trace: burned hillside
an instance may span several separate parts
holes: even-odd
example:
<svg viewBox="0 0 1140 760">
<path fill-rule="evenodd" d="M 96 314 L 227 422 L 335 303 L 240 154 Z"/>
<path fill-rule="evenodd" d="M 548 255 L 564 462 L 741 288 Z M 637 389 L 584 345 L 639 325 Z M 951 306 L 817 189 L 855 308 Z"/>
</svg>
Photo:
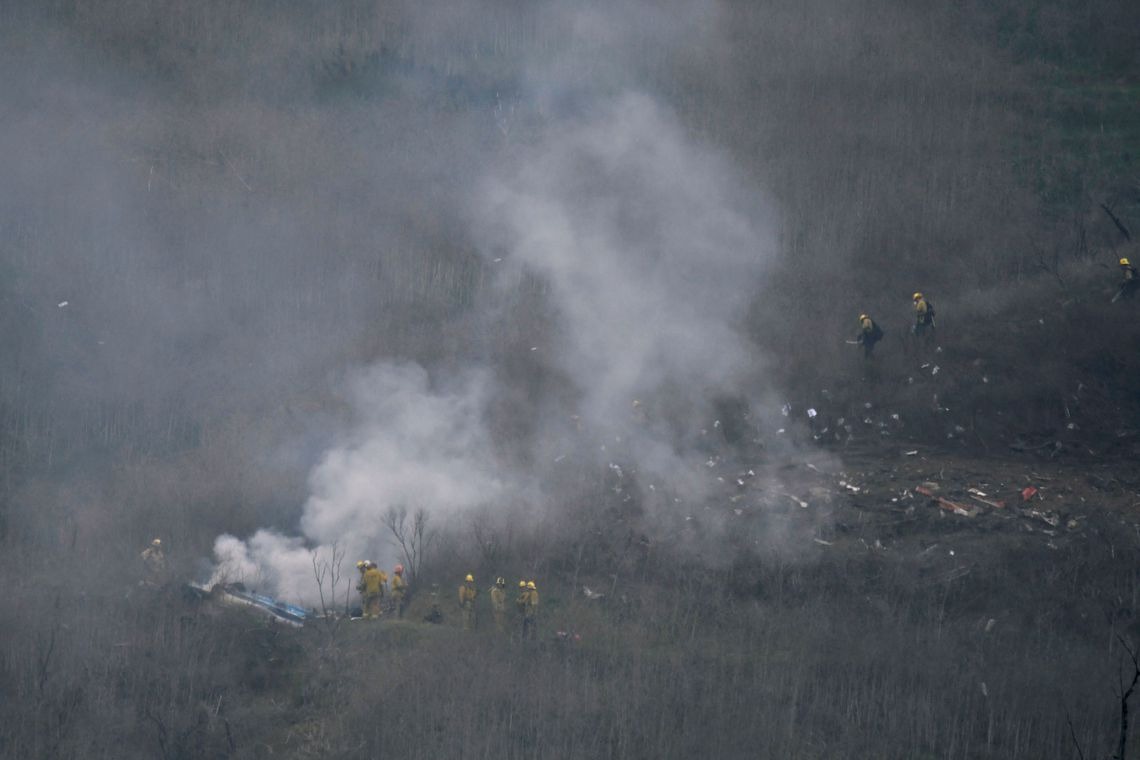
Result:
<svg viewBox="0 0 1140 760">
<path fill-rule="evenodd" d="M 10 593 L 0 627 L 0 755 L 15 757 L 580 757 L 1007 758 L 1132 756 L 1138 741 L 1121 719 L 1140 639 L 1137 598 L 1140 539 L 1140 299 L 1126 283 L 1140 233 L 1139 10 L 1126 1 L 1007 0 L 915 6 L 898 0 L 527 2 L 13 0 L 0 6 L 0 171 L 0 571 Z M 883 330 L 868 351 L 863 316 Z"/>
</svg>

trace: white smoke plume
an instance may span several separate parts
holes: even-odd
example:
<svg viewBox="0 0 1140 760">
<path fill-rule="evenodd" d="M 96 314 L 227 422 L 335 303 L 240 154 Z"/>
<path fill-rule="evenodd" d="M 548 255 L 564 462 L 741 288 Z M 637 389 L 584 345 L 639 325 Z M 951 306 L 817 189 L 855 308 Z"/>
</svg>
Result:
<svg viewBox="0 0 1140 760">
<path fill-rule="evenodd" d="M 228 536 L 217 540 L 216 555 L 263 579 L 268 589 L 302 602 L 314 598 L 312 568 L 300 572 L 297 559 L 309 546 L 327 554 L 335 541 L 350 558 L 395 559 L 385 542 L 382 516 L 390 506 L 425 507 L 435 520 L 499 501 L 543 501 L 539 484 L 568 450 L 620 473 L 635 472 L 640 485 L 653 484 L 655 496 L 645 501 L 653 511 L 704 498 L 711 488 L 702 437 L 713 424 L 713 401 L 730 396 L 759 407 L 761 361 L 739 329 L 774 248 L 763 195 L 718 151 L 694 138 L 667 107 L 635 87 L 577 81 L 570 55 L 536 66 L 531 78 L 533 108 L 549 117 L 532 140 L 503 150 L 477 184 L 469 189 L 468 228 L 474 244 L 506 290 L 524 274 L 541 279 L 556 326 L 534 358 L 573 386 L 569 399 L 549 405 L 528 434 L 532 458 L 508 468 L 495 459 L 492 374 L 473 370 L 438 388 L 421 366 L 383 364 L 362 372 L 354 383 L 353 404 L 359 423 L 343 442 L 325 453 L 309 477 L 311 490 L 296 539 L 258 534 L 244 547 Z M 505 299 L 483 298 L 471 320 L 493 325 L 510 318 L 496 311 Z M 585 35 L 610 11 L 598 6 L 573 26 Z M 516 383 L 521 379 L 499 373 L 495 382 Z M 620 23 L 628 31 L 638 16 L 633 14 Z"/>
<path fill-rule="evenodd" d="M 388 539 L 384 518 L 390 508 L 428 508 L 433 519 L 441 519 L 494 500 L 504 490 L 491 457 L 491 441 L 482 419 L 486 401 L 486 375 L 476 372 L 465 373 L 446 388 L 431 388 L 426 370 L 415 364 L 381 364 L 360 373 L 350 383 L 350 398 L 358 419 L 344 442 L 326 452 L 309 476 L 311 494 L 304 507 L 299 538 L 262 530 L 245 542 L 227 534 L 216 539 L 214 550 L 217 565 L 213 581 L 240 581 L 291 600 L 313 605 L 318 594 L 312 562 L 315 553 L 320 560 L 331 560 L 334 549 L 345 552 L 347 570 L 357 558 L 391 564 L 400 559 Z"/>
<path fill-rule="evenodd" d="M 546 283 L 560 322 L 556 345 L 546 347 L 547 360 L 574 382 L 580 399 L 577 415 L 586 429 L 602 441 L 619 441 L 640 468 L 694 496 L 704 478 L 696 472 L 691 437 L 711 420 L 708 406 L 719 395 L 747 395 L 759 359 L 738 330 L 774 246 L 764 230 L 766 219 L 758 196 L 715 151 L 694 143 L 668 111 L 643 94 L 619 96 L 589 117 L 550 131 L 543 141 L 486 181 L 479 210 L 486 251 L 507 251 L 509 264 L 538 274 Z"/>
</svg>

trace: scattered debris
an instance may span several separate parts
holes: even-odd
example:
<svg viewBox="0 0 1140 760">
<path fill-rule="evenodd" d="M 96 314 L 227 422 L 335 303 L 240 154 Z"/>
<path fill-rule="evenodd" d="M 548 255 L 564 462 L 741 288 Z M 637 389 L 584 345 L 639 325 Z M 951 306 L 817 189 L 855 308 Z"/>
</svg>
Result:
<svg viewBox="0 0 1140 760">
<path fill-rule="evenodd" d="M 913 450 L 905 452 L 904 451 L 904 456 L 915 456 L 919 454 L 918 450 Z"/>
<path fill-rule="evenodd" d="M 1055 513 L 1044 512 L 1037 510 L 1023 510 L 1021 515 L 1040 520 L 1052 527 L 1059 527 L 1061 520 L 1060 516 Z"/>
<path fill-rule="evenodd" d="M 605 594 L 604 592 L 598 592 L 594 591 L 587 586 L 583 586 L 583 593 L 586 598 L 591 600 L 595 600 L 599 599 L 604 598 Z"/>
<path fill-rule="evenodd" d="M 789 493 L 784 493 L 780 494 L 790 499 L 796 503 L 800 508 L 805 509 L 809 508 L 809 503 Z"/>
<path fill-rule="evenodd" d="M 823 539 L 819 538 L 813 538 L 813 541 L 818 544 L 825 546 L 832 546 L 834 542 L 827 541 Z"/>
<path fill-rule="evenodd" d="M 1027 502 L 1031 500 L 1038 492 L 1037 488 L 1033 486 L 1028 486 L 1021 490 L 1021 496 L 1023 501 Z"/>
<path fill-rule="evenodd" d="M 70 302 L 65 300 L 57 304 L 58 309 L 59 308 L 64 308 L 68 306 Z"/>
<path fill-rule="evenodd" d="M 977 509 L 957 503 L 936 495 L 934 490 L 927 488 L 925 484 L 915 487 L 915 492 L 929 497 L 935 501 L 943 509 L 963 517 L 975 517 L 978 513 Z"/>
<path fill-rule="evenodd" d="M 995 509 L 1005 509 L 1006 505 L 1004 501 L 1000 500 L 991 500 L 982 496 L 978 496 L 973 491 L 977 489 L 971 489 L 970 496 L 974 500 L 991 507 Z"/>
</svg>

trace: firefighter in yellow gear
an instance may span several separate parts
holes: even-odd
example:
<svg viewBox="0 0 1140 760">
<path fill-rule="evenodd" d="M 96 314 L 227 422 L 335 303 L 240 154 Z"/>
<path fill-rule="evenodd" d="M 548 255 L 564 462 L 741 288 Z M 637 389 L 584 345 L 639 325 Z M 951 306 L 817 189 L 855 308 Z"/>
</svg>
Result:
<svg viewBox="0 0 1140 760">
<path fill-rule="evenodd" d="M 1117 293 L 1112 300 L 1114 302 L 1122 298 L 1127 299 L 1132 298 L 1140 285 L 1140 275 L 1127 257 L 1122 257 L 1119 261 L 1122 274 L 1122 281 Z"/>
<path fill-rule="evenodd" d="M 503 633 L 506 631 L 506 600 L 505 587 L 506 583 L 504 577 L 498 577 L 490 592 L 491 603 L 495 625 L 498 632 Z"/>
<path fill-rule="evenodd" d="M 159 586 L 165 581 L 166 561 L 159 538 L 154 538 L 149 545 L 140 555 L 144 570 L 144 578 L 139 585 L 154 586 Z"/>
<path fill-rule="evenodd" d="M 914 304 L 915 322 L 912 329 L 915 336 L 921 338 L 925 336 L 928 332 L 933 331 L 935 327 L 934 316 L 934 310 L 921 292 L 915 292 L 912 299 Z"/>
<path fill-rule="evenodd" d="M 407 589 L 407 583 L 403 576 L 405 567 L 401 564 L 397 564 L 394 569 L 390 587 L 391 595 L 391 604 L 398 618 L 402 618 L 405 607 L 405 601 Z"/>
<path fill-rule="evenodd" d="M 467 574 L 463 583 L 459 588 L 458 592 L 459 602 L 462 612 L 463 625 L 464 629 L 469 631 L 474 629 L 475 625 L 475 602 L 479 591 L 475 585 L 473 574 Z"/>
<path fill-rule="evenodd" d="M 522 631 L 522 635 L 523 639 L 534 638 L 536 634 L 537 613 L 539 602 L 539 598 L 535 581 L 526 582 L 525 598 L 523 610 Z"/>
<path fill-rule="evenodd" d="M 864 358 L 870 359 L 875 345 L 883 337 L 883 331 L 866 312 L 859 316 L 859 333 L 857 334 L 856 343 L 863 346 L 864 354 Z"/>
<path fill-rule="evenodd" d="M 362 596 L 364 618 L 369 619 L 379 619 L 381 612 L 381 606 L 384 588 L 385 575 L 374 562 L 368 561 L 361 580 L 360 588 Z"/>
</svg>

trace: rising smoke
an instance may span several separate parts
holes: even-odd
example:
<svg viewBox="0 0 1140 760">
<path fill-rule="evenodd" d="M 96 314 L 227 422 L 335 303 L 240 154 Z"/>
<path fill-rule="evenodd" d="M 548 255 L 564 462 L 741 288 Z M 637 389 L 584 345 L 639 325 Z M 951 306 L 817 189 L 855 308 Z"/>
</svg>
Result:
<svg viewBox="0 0 1140 760">
<path fill-rule="evenodd" d="M 595 81 L 569 72 L 598 71 L 596 29 L 601 23 L 620 52 L 622 33 L 645 35 L 637 13 L 593 8 L 574 16 L 568 25 L 593 43 L 574 54 L 575 38 L 560 55 L 529 70 L 521 107 L 542 115 L 544 123 L 529 140 L 505 145 L 465 192 L 467 234 L 494 278 L 469 315 L 472 322 L 487 325 L 481 357 L 456 370 L 430 372 L 418 364 L 382 362 L 358 372 L 351 393 L 356 422 L 313 468 L 298 538 L 261 531 L 246 543 L 225 535 L 214 546 L 221 576 L 255 579 L 288 598 L 311 602 L 315 591 L 306 546 L 328 557 L 334 542 L 354 558 L 396 559 L 381 520 L 392 506 L 423 507 L 439 523 L 476 508 L 523 501 L 540 514 L 555 495 L 543 490 L 557 468 L 584 461 L 630 480 L 649 510 L 648 523 L 669 518 L 710 494 L 709 443 L 717 399 L 732 398 L 757 411 L 765 404 L 761 359 L 740 331 L 774 248 L 764 197 L 714 148 L 694 137 L 662 101 L 607 66 Z M 531 400 L 526 459 L 506 458 L 492 400 L 505 386 L 524 385 L 539 370 L 560 382 L 557 400 Z M 520 316 L 503 306 L 526 277 L 539 280 L 551 325 L 526 352 L 525 362 L 502 362 L 488 346 Z M 661 37 L 665 45 L 677 27 L 671 23 Z"/>
</svg>

